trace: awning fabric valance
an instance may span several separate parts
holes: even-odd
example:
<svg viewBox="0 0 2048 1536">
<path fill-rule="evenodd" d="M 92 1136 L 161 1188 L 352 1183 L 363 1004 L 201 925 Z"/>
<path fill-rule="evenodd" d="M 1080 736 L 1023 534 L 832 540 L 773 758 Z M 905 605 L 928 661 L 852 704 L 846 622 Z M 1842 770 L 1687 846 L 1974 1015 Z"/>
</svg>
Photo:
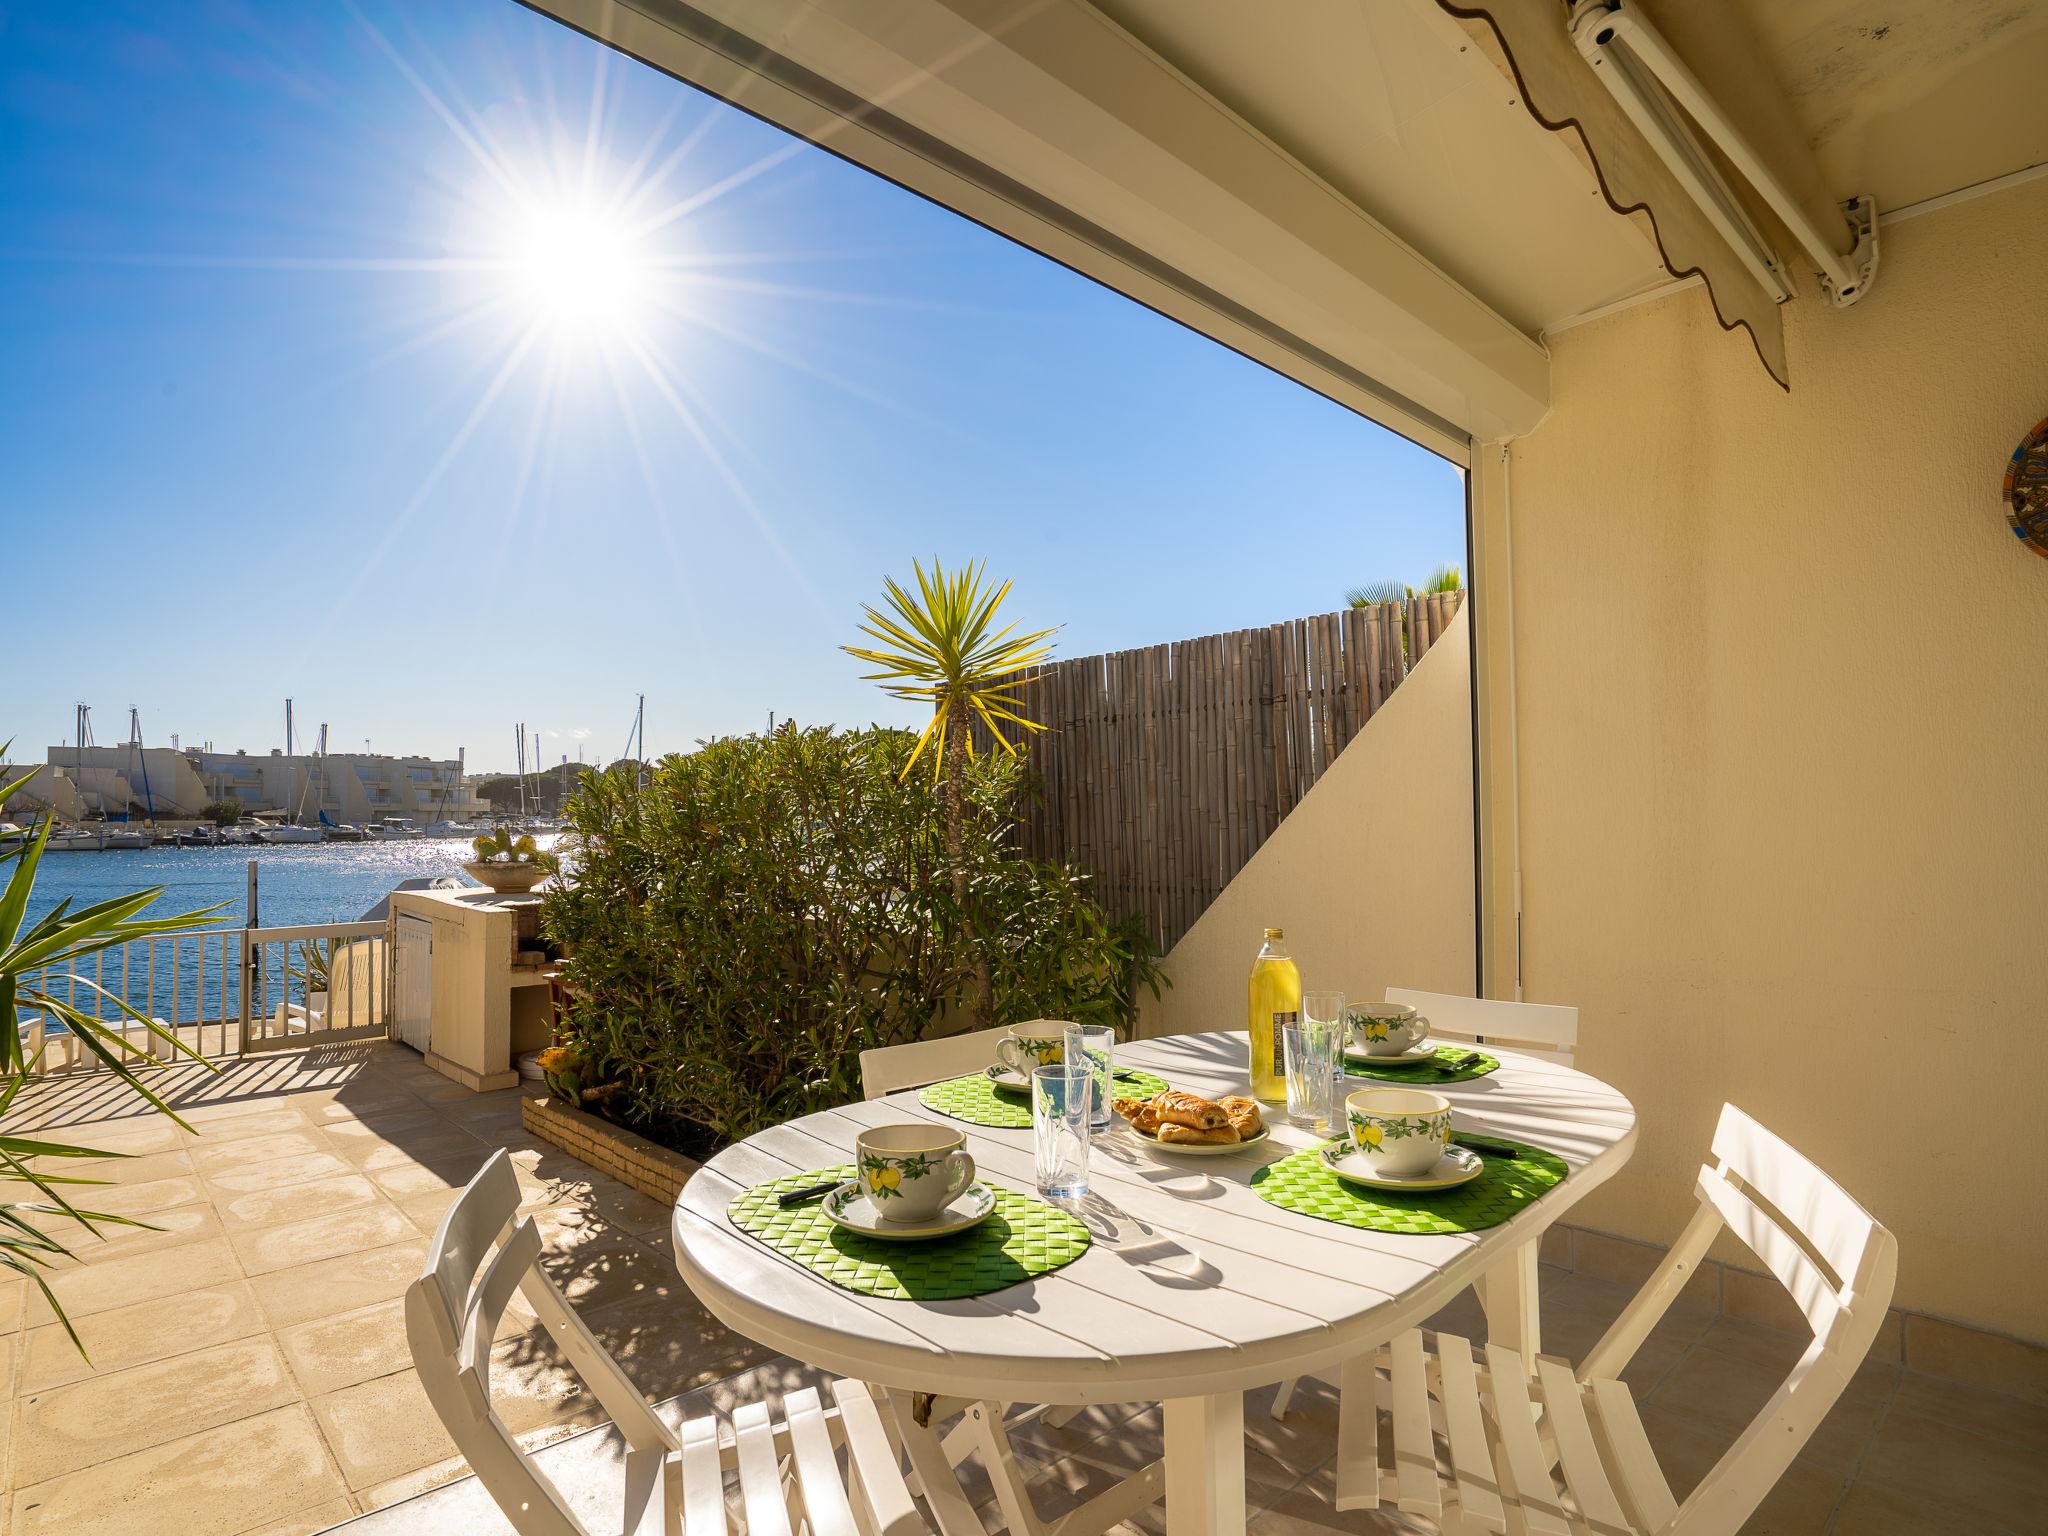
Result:
<svg viewBox="0 0 2048 1536">
<path fill-rule="evenodd" d="M 1790 387 L 1778 305 L 1719 235 L 1577 51 L 1568 30 L 1569 10 L 1563 0 L 1485 0 L 1484 4 L 1437 0 L 1438 6 L 1459 20 L 1514 80 L 1527 111 L 1552 132 L 1577 134 L 1606 201 L 1616 212 L 1648 220 L 1664 266 L 1676 277 L 1701 276 L 1722 327 L 1747 331 L 1764 366 L 1781 386 Z M 1758 221 L 1768 229 L 1776 223 L 1766 215 Z"/>
</svg>

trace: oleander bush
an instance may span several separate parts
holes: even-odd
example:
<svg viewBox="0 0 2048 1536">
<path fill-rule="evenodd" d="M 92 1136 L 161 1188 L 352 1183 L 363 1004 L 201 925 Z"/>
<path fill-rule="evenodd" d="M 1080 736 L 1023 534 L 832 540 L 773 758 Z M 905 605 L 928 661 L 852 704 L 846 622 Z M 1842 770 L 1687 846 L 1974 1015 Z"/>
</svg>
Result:
<svg viewBox="0 0 2048 1536">
<path fill-rule="evenodd" d="M 571 1004 L 563 1042 L 578 1058 L 575 1090 L 585 1105 L 691 1152 L 859 1095 L 859 1052 L 971 1024 L 978 962 L 987 961 L 995 1023 L 1043 1016 L 1131 1026 L 1140 989 L 1161 983 L 1142 919 L 1102 912 L 1079 870 L 1022 859 L 1008 837 L 1021 769 L 1012 758 L 980 758 L 968 772 L 957 887 L 941 787 L 924 774 L 902 775 L 916 734 L 883 728 L 839 732 L 786 725 L 769 734 L 721 739 L 661 762 L 646 776 L 616 771 L 586 774 L 568 803 L 576 878 L 545 897 L 546 935 L 566 951 Z"/>
</svg>

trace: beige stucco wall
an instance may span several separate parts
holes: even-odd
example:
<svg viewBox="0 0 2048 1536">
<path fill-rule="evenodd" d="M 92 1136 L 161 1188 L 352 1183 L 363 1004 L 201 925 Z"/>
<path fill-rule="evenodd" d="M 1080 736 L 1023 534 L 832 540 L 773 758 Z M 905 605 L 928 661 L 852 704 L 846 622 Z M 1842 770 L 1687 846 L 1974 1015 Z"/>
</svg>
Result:
<svg viewBox="0 0 2048 1536">
<path fill-rule="evenodd" d="M 1174 985 L 1141 1011 L 1140 1029 L 1147 1034 L 1246 1027 L 1246 981 L 1265 926 L 1282 926 L 1307 988 L 1339 988 L 1349 995 L 1379 997 L 1389 984 L 1470 993 L 1473 979 L 1472 802 L 1468 629 L 1464 611 L 1163 962 Z"/>
<path fill-rule="evenodd" d="M 2048 565 L 2011 538 L 1998 507 L 2004 458 L 2048 408 L 2048 179 L 1885 228 L 1882 274 L 1866 301 L 1842 313 L 1806 297 L 1785 314 L 1794 386 L 1782 394 L 1694 289 L 1555 337 L 1555 410 L 1511 451 L 1514 605 L 1526 995 L 1582 1008 L 1582 1065 L 1628 1092 L 1643 1116 L 1633 1163 L 1580 1211 L 1585 1224 L 1662 1242 L 1677 1234 L 1718 1104 L 1735 1100 L 1813 1155 L 1899 1234 L 1899 1305 L 2048 1341 L 2048 1124 L 2038 1108 L 2048 1060 Z M 1512 823 L 1505 768 L 1487 784 L 1491 992 L 1508 996 Z M 1489 763 L 1505 764 L 1504 603 L 1484 617 Z M 1502 488 L 1490 471 L 1478 497 L 1482 605 L 1503 571 Z"/>
</svg>

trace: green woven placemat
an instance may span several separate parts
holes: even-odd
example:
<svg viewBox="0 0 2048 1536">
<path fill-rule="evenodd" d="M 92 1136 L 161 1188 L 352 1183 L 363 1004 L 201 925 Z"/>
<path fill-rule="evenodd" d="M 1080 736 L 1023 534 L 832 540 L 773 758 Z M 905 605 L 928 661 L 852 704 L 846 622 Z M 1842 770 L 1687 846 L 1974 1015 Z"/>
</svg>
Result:
<svg viewBox="0 0 2048 1536">
<path fill-rule="evenodd" d="M 1084 1224 L 1045 1201 L 989 1183 L 996 1200 L 996 1214 L 965 1233 L 921 1242 L 896 1242 L 867 1237 L 833 1226 L 817 1199 L 785 1210 L 776 1203 L 779 1193 L 832 1178 L 851 1180 L 855 1168 L 851 1164 L 794 1174 L 744 1190 L 728 1204 L 728 1216 L 735 1226 L 784 1256 L 846 1290 L 887 1299 L 944 1300 L 978 1297 L 1059 1269 L 1081 1255 L 1091 1243 Z"/>
<path fill-rule="evenodd" d="M 1032 1126 L 1032 1111 L 1025 1092 L 999 1090 L 984 1073 L 976 1073 L 927 1086 L 919 1094 L 919 1102 L 957 1120 L 990 1128 L 1025 1129 Z M 1148 1099 L 1169 1088 L 1168 1081 L 1151 1074 L 1133 1071 L 1132 1076 L 1116 1078 L 1111 1085 L 1114 1096 Z"/>
<path fill-rule="evenodd" d="M 1394 1082 L 1412 1083 L 1419 1086 L 1468 1080 L 1496 1071 L 1500 1064 L 1497 1057 L 1478 1051 L 1480 1060 L 1472 1065 L 1454 1070 L 1445 1070 L 1445 1063 L 1462 1056 L 1474 1053 L 1470 1047 L 1444 1046 L 1438 1049 L 1433 1059 L 1403 1064 L 1393 1064 L 1357 1051 L 1347 1050 L 1343 1056 L 1346 1074 Z"/>
<path fill-rule="evenodd" d="M 1283 1208 L 1356 1228 L 1414 1234 L 1441 1234 L 1481 1230 L 1505 1221 L 1560 1182 L 1568 1171 L 1566 1163 L 1554 1154 L 1505 1138 L 1487 1137 L 1518 1149 L 1522 1155 L 1517 1159 L 1484 1158 L 1484 1173 L 1468 1184 L 1442 1192 L 1403 1194 L 1356 1186 L 1341 1180 L 1322 1163 L 1319 1147 L 1300 1152 L 1259 1169 L 1249 1181 L 1261 1198 Z"/>
</svg>

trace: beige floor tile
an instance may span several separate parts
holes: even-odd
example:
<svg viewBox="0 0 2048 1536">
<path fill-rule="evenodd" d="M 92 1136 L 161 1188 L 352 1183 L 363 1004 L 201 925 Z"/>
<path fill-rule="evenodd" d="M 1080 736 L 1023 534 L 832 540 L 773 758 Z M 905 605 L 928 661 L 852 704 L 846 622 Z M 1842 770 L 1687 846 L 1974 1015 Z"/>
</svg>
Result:
<svg viewBox="0 0 2048 1536">
<path fill-rule="evenodd" d="M 186 1136 L 168 1116 L 152 1115 L 139 1122 L 88 1123 L 47 1133 L 46 1139 L 85 1145 L 104 1151 L 133 1157 L 179 1150 L 186 1144 Z"/>
<path fill-rule="evenodd" d="M 215 1238 L 152 1252 L 132 1253 L 50 1273 L 48 1284 L 67 1314 L 75 1319 L 161 1297 L 173 1296 L 242 1278 L 241 1267 L 224 1239 Z M 26 1295 L 25 1320 L 30 1326 L 56 1321 L 48 1302 L 39 1292 Z"/>
<path fill-rule="evenodd" d="M 376 1203 L 379 1198 L 377 1190 L 368 1180 L 354 1173 L 245 1193 L 224 1200 L 219 1207 L 222 1222 L 230 1231 L 281 1225 Z"/>
<path fill-rule="evenodd" d="M 221 1098 L 210 1102 L 181 1103 L 176 1106 L 180 1117 L 203 1135 L 211 1134 L 215 1127 L 222 1128 L 224 1140 L 227 1127 L 237 1122 L 252 1122 L 256 1125 L 291 1130 L 300 1128 L 297 1123 L 278 1123 L 303 1121 L 303 1116 L 289 1098 L 280 1093 L 270 1093 Z"/>
<path fill-rule="evenodd" d="M 582 1204 L 564 1201 L 522 1206 L 521 1213 L 530 1217 L 543 1240 L 545 1250 L 549 1255 L 560 1258 L 586 1245 L 638 1241 L 635 1234 L 610 1222 L 600 1213 Z"/>
<path fill-rule="evenodd" d="M 205 1186 L 217 1196 L 230 1196 L 278 1188 L 322 1178 L 344 1176 L 353 1172 L 351 1166 L 330 1152 L 319 1151 L 252 1165 L 213 1171 L 204 1177 Z"/>
<path fill-rule="evenodd" d="M 1644 1408 L 1668 1409 L 1731 1444 L 1783 1384 L 1791 1366 L 1774 1367 L 1704 1347 L 1695 1347 L 1644 1400 Z M 1864 1451 L 1896 1384 L 1897 1367 L 1875 1365 L 1861 1371 L 1805 1445 L 1801 1455 L 1811 1462 L 1847 1471 Z"/>
<path fill-rule="evenodd" d="M 273 1227 L 248 1229 L 231 1233 L 229 1238 L 247 1274 L 255 1276 L 383 1247 L 412 1237 L 417 1231 L 395 1207 L 381 1201 L 375 1204 Z"/>
<path fill-rule="evenodd" d="M 385 1508 L 454 1482 L 469 1475 L 468 1463 L 458 1456 L 432 1463 L 385 1482 L 356 1491 L 356 1500 L 366 1512 Z M 440 1524 L 437 1519 L 434 1524 L 438 1536 Z"/>
<path fill-rule="evenodd" d="M 321 1143 L 320 1134 L 309 1126 L 305 1130 L 265 1134 L 222 1143 L 194 1142 L 189 1151 L 193 1166 L 207 1176 L 291 1158 L 305 1156 L 331 1149 Z"/>
<path fill-rule="evenodd" d="M 393 1197 L 393 1201 L 422 1235 L 431 1236 L 437 1231 L 442 1218 L 461 1192 L 459 1187 L 442 1187 L 425 1193 Z"/>
<path fill-rule="evenodd" d="M 258 1136 L 297 1132 L 307 1130 L 311 1122 L 298 1108 L 289 1103 L 275 1103 L 261 1106 L 250 1106 L 246 1113 L 193 1123 L 193 1134 L 189 1144 L 195 1146 L 214 1146 Z"/>
<path fill-rule="evenodd" d="M 73 1320 L 86 1353 L 82 1356 L 63 1327 L 54 1323 L 32 1329 L 25 1340 L 20 1389 L 27 1393 L 40 1392 L 85 1378 L 264 1333 L 267 1326 L 248 1283 L 237 1281 L 171 1295 Z"/>
<path fill-rule="evenodd" d="M 1940 1378 L 1917 1375 L 1910 1372 L 1902 1375 L 1894 1405 L 1898 1410 L 1948 1422 L 1963 1432 L 2026 1446 L 2048 1449 L 2048 1407 L 1995 1391 L 1988 1391 Z"/>
<path fill-rule="evenodd" d="M 365 1089 L 349 1087 L 336 1090 L 325 1090 L 305 1096 L 301 1104 L 302 1111 L 317 1124 L 347 1120 L 367 1120 L 383 1117 L 410 1116 L 420 1111 L 420 1101 L 399 1089 L 389 1088 Z"/>
<path fill-rule="evenodd" d="M 1827 1536 L 2023 1536 L 2036 1536 L 2040 1528 L 2034 1510 L 2008 1510 L 2002 1518 L 1988 1520 L 1978 1512 L 1945 1499 L 1907 1494 L 1860 1479 L 1850 1486 L 1840 1503 Z"/>
<path fill-rule="evenodd" d="M 1904 1361 L 1916 1372 L 1941 1376 L 2017 1396 L 2048 1406 L 2048 1346 L 1967 1328 L 1925 1315 L 1907 1314 L 1903 1321 Z"/>
<path fill-rule="evenodd" d="M 124 1158 L 86 1163 L 82 1161 L 66 1168 L 64 1172 L 124 1186 L 131 1186 L 177 1176 L 190 1176 L 195 1170 L 189 1152 L 181 1149 Z"/>
<path fill-rule="evenodd" d="M 404 1321 L 403 1300 L 394 1299 L 281 1330 L 277 1337 L 305 1396 L 312 1398 L 409 1368 L 411 1359 Z"/>
<path fill-rule="evenodd" d="M 409 1141 L 447 1135 L 451 1119 L 441 1112 L 414 1102 L 403 1114 L 375 1115 L 364 1119 L 354 1116 L 328 1118 L 321 1123 L 321 1131 L 329 1137 L 356 1142 L 379 1142 L 402 1145 Z"/>
<path fill-rule="evenodd" d="M 647 1243 L 622 1235 L 611 1234 L 570 1249 L 550 1249 L 543 1254 L 542 1267 L 582 1313 L 653 1292 L 665 1297 L 687 1296 L 671 1256 Z M 522 1297 L 514 1296 L 512 1310 L 531 1315 Z"/>
<path fill-rule="evenodd" d="M 428 1401 L 415 1375 L 408 1369 L 311 1399 L 310 1406 L 351 1491 L 383 1483 L 457 1454 Z"/>
<path fill-rule="evenodd" d="M 386 1247 L 263 1274 L 250 1282 L 272 1327 L 283 1328 L 318 1318 L 329 1317 L 400 1296 L 422 1268 L 428 1245 L 424 1239 L 415 1238 Z"/>
<path fill-rule="evenodd" d="M 622 1183 L 608 1178 L 593 1180 L 582 1201 L 605 1220 L 636 1235 L 667 1234 L 672 1214 L 672 1208 Z"/>
<path fill-rule="evenodd" d="M 171 1536 L 232 1536 L 343 1496 L 346 1492 L 314 1424 L 303 1405 L 295 1404 L 240 1421 L 230 1435 L 209 1429 L 67 1475 L 21 1488 L 13 1497 L 13 1536 Z"/>
<path fill-rule="evenodd" d="M 605 1416 L 586 1386 L 544 1330 L 532 1328 L 497 1339 L 492 1346 L 490 1380 L 493 1408 L 512 1433 L 525 1437 L 550 1426 L 578 1427 L 604 1421 Z M 657 1387 L 643 1387 L 643 1392 L 652 1397 L 672 1395 Z"/>
<path fill-rule="evenodd" d="M 315 1536 L 353 1517 L 358 1511 L 349 1498 L 343 1496 L 328 1500 L 280 1520 L 267 1522 L 238 1534 L 238 1536 Z"/>
<path fill-rule="evenodd" d="M 1964 1510 L 1985 1522 L 2009 1521 L 2024 1530 L 2027 1521 L 2013 1519 L 2016 1512 L 2026 1511 L 2028 1521 L 2048 1506 L 2048 1460 L 2039 1444 L 2020 1445 L 1975 1433 L 1954 1418 L 1913 1412 L 1895 1403 L 1878 1430 L 1856 1478 L 1858 1484 Z"/>
<path fill-rule="evenodd" d="M 418 1097 L 427 1103 L 465 1102 L 476 1097 L 472 1090 L 446 1079 L 442 1079 L 437 1082 L 423 1082 L 410 1090 Z"/>
<path fill-rule="evenodd" d="M 19 1403 L 14 1475 L 18 1483 L 30 1484 L 156 1445 L 181 1435 L 220 1425 L 296 1401 L 299 1395 L 281 1353 L 268 1337 L 244 1339 L 97 1376 L 23 1398 Z"/>
<path fill-rule="evenodd" d="M 66 1190 L 66 1197 L 76 1205 L 110 1214 L 149 1218 L 153 1213 L 203 1201 L 207 1197 L 204 1185 L 196 1173 L 150 1180 L 141 1183 Z"/>
<path fill-rule="evenodd" d="M 12 1335 L 20 1331 L 23 1324 L 24 1308 L 28 1282 L 23 1279 L 0 1281 L 0 1337 Z M 0 1421 L 7 1417 L 4 1408 L 0 1408 Z M 0 1347 L 0 1353 L 4 1353 L 4 1347 Z"/>
<path fill-rule="evenodd" d="M 218 1215 L 208 1204 L 190 1204 L 127 1218 L 127 1223 L 95 1223 L 96 1232 L 62 1215 L 36 1218 L 47 1235 L 65 1244 L 81 1262 L 98 1263 L 112 1257 L 222 1237 L 223 1229 Z M 76 1201 L 81 1192 L 66 1191 L 67 1197 Z"/>
<path fill-rule="evenodd" d="M 366 1173 L 414 1165 L 455 1170 L 467 1165 L 465 1180 L 484 1164 L 491 1151 L 475 1138 L 460 1130 L 445 1130 L 435 1135 L 409 1138 L 403 1145 L 359 1138 L 329 1137 L 331 1150 Z"/>
<path fill-rule="evenodd" d="M 391 1198 L 402 1199 L 431 1194 L 452 1194 L 465 1187 L 482 1165 L 474 1154 L 465 1153 L 457 1156 L 443 1156 L 430 1163 L 411 1161 L 371 1169 L 367 1175 L 381 1191 Z"/>
</svg>

